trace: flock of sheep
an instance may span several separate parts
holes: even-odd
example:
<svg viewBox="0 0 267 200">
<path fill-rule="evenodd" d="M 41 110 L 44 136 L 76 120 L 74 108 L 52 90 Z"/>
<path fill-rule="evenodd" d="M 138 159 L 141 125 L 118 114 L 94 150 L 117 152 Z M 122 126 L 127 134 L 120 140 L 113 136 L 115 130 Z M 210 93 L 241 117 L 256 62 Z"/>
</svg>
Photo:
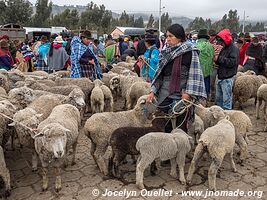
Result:
<svg viewBox="0 0 267 200">
<path fill-rule="evenodd" d="M 5 163 L 4 152 L 6 143 L 10 140 L 11 146 L 14 150 L 14 142 L 18 142 L 22 148 L 27 147 L 32 150 L 32 170 L 37 171 L 39 159 L 42 167 L 42 190 L 48 190 L 48 170 L 49 166 L 55 167 L 55 188 L 58 192 L 61 188 L 61 167 L 75 164 L 75 157 L 77 142 L 79 134 L 85 134 L 91 141 L 91 154 L 96 163 L 103 174 L 117 177 L 121 177 L 119 166 L 125 159 L 127 155 L 138 156 L 136 167 L 136 184 L 139 189 L 144 189 L 144 171 L 149 165 L 151 174 L 155 174 L 160 167 L 159 161 L 171 160 L 171 177 L 177 177 L 177 164 L 179 169 L 179 181 L 183 184 L 190 184 L 197 164 L 205 151 L 211 156 L 211 164 L 208 176 L 210 190 L 216 190 L 216 174 L 226 154 L 229 154 L 233 171 L 237 171 L 233 157 L 233 150 L 236 143 L 240 149 L 240 163 L 247 159 L 248 149 L 248 142 L 247 133 L 252 126 L 250 119 L 244 112 L 236 110 L 226 111 L 216 105 L 206 108 L 200 105 L 195 106 L 195 120 L 187 133 L 178 128 L 174 129 L 171 133 L 164 133 L 164 127 L 169 119 L 161 113 L 157 112 L 155 102 L 147 103 L 147 95 L 150 90 L 150 84 L 145 82 L 132 71 L 134 62 L 128 57 L 126 61 L 114 65 L 110 73 L 103 73 L 103 81 L 97 80 L 93 82 L 86 78 L 68 79 L 68 72 L 62 71 L 50 74 L 40 71 L 28 73 L 23 73 L 15 69 L 11 71 L 0 70 L 0 175 L 4 181 L 5 185 L 6 196 L 10 195 L 11 190 L 10 183 L 10 175 Z M 252 97 L 256 98 L 256 115 L 259 119 L 259 108 L 263 101 L 267 101 L 267 79 L 262 76 L 257 76 L 250 71 L 245 73 L 238 72 L 234 86 L 234 101 L 238 101 L 241 108 L 243 103 Z M 184 174 L 185 158 L 190 152 L 194 154 L 186 179 Z M 124 111 L 114 112 L 114 104 L 120 97 L 124 103 Z M 113 149 L 108 161 L 103 158 L 109 145 Z M 93 115 L 87 119 L 85 117 L 89 111 Z M 84 126 L 80 125 L 82 120 L 86 120 Z M 67 160 L 71 155 L 71 161 Z"/>
</svg>

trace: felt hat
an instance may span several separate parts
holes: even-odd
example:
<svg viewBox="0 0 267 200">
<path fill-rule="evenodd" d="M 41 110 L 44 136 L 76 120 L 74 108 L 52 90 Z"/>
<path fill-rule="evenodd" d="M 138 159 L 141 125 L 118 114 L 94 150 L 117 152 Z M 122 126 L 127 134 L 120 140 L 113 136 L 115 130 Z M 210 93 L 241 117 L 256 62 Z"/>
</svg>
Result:
<svg viewBox="0 0 267 200">
<path fill-rule="evenodd" d="M 197 35 L 198 39 L 203 38 L 209 39 L 209 37 L 207 29 L 200 29 L 198 33 L 198 37 Z"/>
</svg>

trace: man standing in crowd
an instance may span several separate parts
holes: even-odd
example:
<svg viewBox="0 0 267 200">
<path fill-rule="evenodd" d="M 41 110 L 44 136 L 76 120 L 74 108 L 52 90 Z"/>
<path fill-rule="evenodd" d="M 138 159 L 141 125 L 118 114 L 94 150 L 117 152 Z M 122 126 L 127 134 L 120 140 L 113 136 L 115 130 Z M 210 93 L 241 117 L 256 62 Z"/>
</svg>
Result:
<svg viewBox="0 0 267 200">
<path fill-rule="evenodd" d="M 209 38 L 208 34 L 207 29 L 200 29 L 198 33 L 198 39 L 196 45 L 196 46 L 200 51 L 199 57 L 200 61 L 200 65 L 201 65 L 204 77 L 205 87 L 207 95 L 207 97 L 209 97 L 210 91 L 210 75 L 212 74 L 213 70 L 213 69 L 214 49 L 212 45 L 210 44 L 208 40 Z"/>
<path fill-rule="evenodd" d="M 219 55 L 217 60 L 215 60 L 215 62 L 218 66 L 218 80 L 216 90 L 216 104 L 224 109 L 228 110 L 232 109 L 232 101 L 233 93 L 232 91 L 233 87 L 234 77 L 236 74 L 239 61 L 239 49 L 233 44 L 233 40 L 229 29 L 224 29 L 218 33 L 216 38 L 217 42 L 223 46 L 223 47 Z"/>
</svg>

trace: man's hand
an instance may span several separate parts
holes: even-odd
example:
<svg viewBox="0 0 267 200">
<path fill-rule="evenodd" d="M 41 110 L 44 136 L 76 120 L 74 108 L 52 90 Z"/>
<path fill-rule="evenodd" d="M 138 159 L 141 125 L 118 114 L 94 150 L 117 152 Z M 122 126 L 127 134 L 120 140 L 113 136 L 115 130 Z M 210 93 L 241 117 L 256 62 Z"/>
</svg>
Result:
<svg viewBox="0 0 267 200">
<path fill-rule="evenodd" d="M 147 98 L 147 102 L 150 103 L 152 103 L 153 99 L 154 101 L 155 96 L 153 92 L 151 92 L 148 96 Z"/>
<path fill-rule="evenodd" d="M 182 96 L 182 100 L 188 100 L 189 102 L 190 98 L 190 95 L 186 93 L 183 93 Z"/>
<path fill-rule="evenodd" d="M 93 59 L 91 60 L 89 60 L 89 64 L 94 65 L 95 63 Z"/>
</svg>

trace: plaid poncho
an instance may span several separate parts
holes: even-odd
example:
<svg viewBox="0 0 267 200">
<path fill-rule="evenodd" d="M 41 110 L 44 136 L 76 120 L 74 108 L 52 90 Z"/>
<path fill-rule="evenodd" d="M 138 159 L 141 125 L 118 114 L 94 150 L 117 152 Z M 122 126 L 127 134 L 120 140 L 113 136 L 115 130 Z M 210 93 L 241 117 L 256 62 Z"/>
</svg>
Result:
<svg viewBox="0 0 267 200">
<path fill-rule="evenodd" d="M 159 64 L 156 71 L 154 78 L 152 82 L 152 89 L 155 94 L 157 91 L 156 86 L 155 88 L 155 83 L 159 77 L 163 69 L 167 64 L 178 56 L 179 56 L 189 51 L 192 51 L 192 59 L 190 68 L 189 73 L 189 75 L 185 92 L 192 96 L 196 97 L 198 99 L 205 98 L 207 97 L 205 89 L 204 81 L 204 77 L 202 71 L 199 60 L 198 51 L 198 49 L 188 42 L 184 42 L 184 43 L 169 47 L 162 51 L 159 57 Z"/>
<path fill-rule="evenodd" d="M 95 73 L 96 71 L 96 76 L 98 79 L 102 79 L 102 71 L 99 63 L 95 55 L 90 47 L 91 46 L 86 46 L 86 45 L 82 43 L 81 39 L 78 37 L 76 36 L 72 38 L 71 45 L 71 57 L 70 55 L 71 61 L 71 72 L 70 77 L 73 78 L 80 78 L 81 76 L 81 74 L 80 59 L 87 49 L 89 49 L 89 51 L 94 60 L 95 64 L 95 69 L 96 67 Z"/>
</svg>

